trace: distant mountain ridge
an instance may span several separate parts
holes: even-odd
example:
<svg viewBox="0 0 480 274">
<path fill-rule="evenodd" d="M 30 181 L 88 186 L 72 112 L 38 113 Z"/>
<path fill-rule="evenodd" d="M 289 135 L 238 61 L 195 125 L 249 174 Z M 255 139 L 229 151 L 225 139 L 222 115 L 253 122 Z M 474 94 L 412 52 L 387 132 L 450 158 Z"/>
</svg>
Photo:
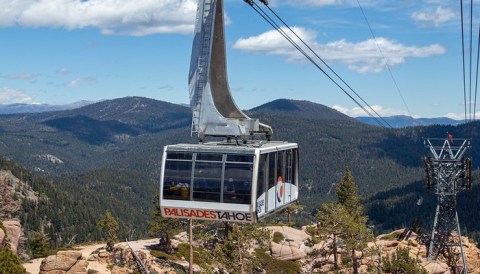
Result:
<svg viewBox="0 0 480 274">
<path fill-rule="evenodd" d="M 23 103 L 7 104 L 0 104 L 0 114 L 7 114 L 30 113 L 38 113 L 52 111 L 56 111 L 73 109 L 82 107 L 96 102 L 83 100 L 69 104 L 60 105 L 38 104 L 27 104 Z"/>
<path fill-rule="evenodd" d="M 400 128 L 416 126 L 442 125 L 457 125 L 462 123 L 462 121 L 457 120 L 445 117 L 433 118 L 414 118 L 409 116 L 401 115 L 394 115 L 396 116 L 382 117 L 388 124 L 394 128 Z M 375 119 L 371 117 L 357 117 L 356 119 L 361 122 L 372 125 L 379 125 Z"/>
<path fill-rule="evenodd" d="M 284 99 L 278 99 L 248 110 L 247 112 L 256 112 L 260 113 L 281 111 L 282 112 L 296 112 L 297 115 L 301 115 L 306 118 L 327 119 L 336 119 L 345 120 L 354 119 L 366 124 L 378 126 L 378 122 L 373 117 L 360 117 L 352 118 L 339 112 L 334 109 L 318 104 L 307 101 L 303 101 Z M 69 110 L 73 110 L 101 102 L 88 101 L 84 100 L 73 103 L 61 105 L 37 104 L 26 104 L 22 103 L 8 104 L 0 104 L 0 114 L 42 113 L 47 112 Z M 382 117 L 388 124 L 394 128 L 400 128 L 416 126 L 441 125 L 457 125 L 463 122 L 461 121 L 445 117 L 431 118 L 415 118 L 403 115 L 393 115 L 395 116 Z M 189 109 L 189 105 L 180 104 L 179 106 Z M 119 99 L 105 100 L 111 102 Z M 111 115 L 115 115 L 113 112 Z"/>
</svg>

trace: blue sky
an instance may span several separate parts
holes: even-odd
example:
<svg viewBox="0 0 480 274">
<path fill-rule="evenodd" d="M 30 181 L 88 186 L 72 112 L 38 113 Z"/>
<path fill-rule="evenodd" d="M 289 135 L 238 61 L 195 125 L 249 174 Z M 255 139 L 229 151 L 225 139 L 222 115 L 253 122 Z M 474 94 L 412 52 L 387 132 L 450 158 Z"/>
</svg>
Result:
<svg viewBox="0 0 480 274">
<path fill-rule="evenodd" d="M 131 96 L 141 96 L 176 103 L 189 103 L 187 81 L 196 8 L 196 0 L 138 0 L 134 1 L 100 0 L 0 0 L 0 104 L 23 103 L 65 104 L 83 100 L 93 101 Z M 284 20 L 359 94 L 383 116 L 403 114 L 419 117 L 435 117 L 446 116 L 460 119 L 464 117 L 464 101 L 460 12 L 459 0 L 409 0 L 399 1 L 377 0 L 287 0 L 283 1 L 270 1 L 270 7 Z M 279 98 L 306 100 L 335 108 L 351 116 L 366 116 L 340 89 L 301 55 L 248 5 L 241 0 L 225 0 L 228 78 L 234 99 L 240 108 L 248 109 Z M 474 18 L 473 45 L 477 44 L 479 18 Z M 358 3 L 362 6 L 376 38 L 373 38 Z M 469 20 L 469 2 L 465 1 L 465 15 Z M 473 13 L 479 15 L 480 4 L 475 2 Z M 474 46 L 473 75 L 475 74 L 476 50 Z M 468 54 L 469 42 L 467 35 L 466 48 Z M 467 101 L 469 96 L 467 73 Z"/>
</svg>

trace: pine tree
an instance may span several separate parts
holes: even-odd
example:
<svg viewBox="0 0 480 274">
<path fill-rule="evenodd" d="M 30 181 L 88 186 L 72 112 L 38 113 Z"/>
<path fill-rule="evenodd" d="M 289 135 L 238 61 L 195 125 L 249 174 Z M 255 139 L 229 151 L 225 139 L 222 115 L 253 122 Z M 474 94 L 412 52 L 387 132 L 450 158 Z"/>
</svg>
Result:
<svg viewBox="0 0 480 274">
<path fill-rule="evenodd" d="M 154 207 L 150 212 L 150 216 L 152 218 L 148 221 L 149 229 L 149 234 L 152 235 L 160 236 L 160 241 L 159 243 L 162 250 L 169 254 L 173 253 L 173 248 L 171 242 L 171 236 L 179 232 L 183 224 L 181 219 L 173 218 L 164 218 L 161 213 L 161 209 L 159 203 L 158 195 L 156 195 L 153 203 Z"/>
<path fill-rule="evenodd" d="M 48 256 L 48 255 L 50 248 L 49 243 L 49 239 L 48 235 L 42 232 L 34 232 L 30 238 L 29 238 L 28 242 L 32 255 L 33 258 L 39 258 Z"/>
<path fill-rule="evenodd" d="M 352 223 L 351 217 L 345 207 L 338 203 L 326 203 L 321 206 L 316 215 L 317 222 L 316 227 L 314 231 L 314 235 L 318 235 L 321 240 L 326 240 L 331 237 L 332 241 L 331 243 L 327 248 L 332 252 L 326 254 L 333 254 L 334 258 L 334 268 L 338 270 L 338 238 L 343 238 L 345 233 L 346 227 Z"/>
<path fill-rule="evenodd" d="M 336 196 L 340 204 L 344 206 L 347 210 L 351 214 L 355 217 L 360 217 L 363 212 L 363 208 L 361 204 L 361 199 L 358 193 L 357 188 L 350 170 L 346 167 L 345 173 L 342 179 L 338 185 L 337 183 L 336 190 Z"/>
<path fill-rule="evenodd" d="M 340 238 L 342 240 L 344 249 L 349 250 L 353 266 L 353 273 L 358 273 L 358 261 L 361 257 L 356 257 L 356 251 L 362 251 L 366 249 L 368 242 L 374 237 L 366 227 L 367 217 L 363 215 L 363 208 L 360 202 L 361 198 L 357 193 L 357 189 L 352 176 L 348 168 L 347 168 L 344 176 L 340 182 L 336 187 L 336 195 L 339 202 L 333 203 L 328 203 L 321 206 L 316 214 L 317 224 L 313 231 L 315 235 L 318 235 L 321 240 L 325 240 L 331 236 L 332 242 L 327 251 L 322 251 L 324 254 L 334 254 L 334 268 L 338 269 L 337 245 Z"/>
<path fill-rule="evenodd" d="M 292 226 L 294 224 L 292 220 L 292 216 L 297 214 L 302 211 L 303 211 L 304 207 L 304 206 L 297 203 L 292 203 L 281 211 L 281 213 L 286 213 L 287 215 L 287 224 L 288 226 Z"/>
<path fill-rule="evenodd" d="M 9 248 L 5 248 L 4 250 L 0 252 L 0 274 L 25 274 L 27 273 L 20 260 Z"/>
<path fill-rule="evenodd" d="M 347 219 L 347 223 L 343 225 L 344 229 L 342 239 L 344 240 L 345 248 L 351 251 L 351 257 L 353 265 L 353 273 L 358 274 L 358 259 L 362 258 L 356 256 L 356 251 L 361 251 L 365 250 L 369 241 L 373 239 L 372 233 L 367 229 L 366 225 L 368 217 L 363 214 L 363 207 L 361 204 L 361 197 L 358 195 L 357 188 L 350 170 L 346 168 L 344 176 L 340 182 L 336 187 L 336 194 L 338 201 L 347 211 L 351 218 Z"/>
<path fill-rule="evenodd" d="M 119 226 L 116 220 L 113 216 L 109 210 L 106 210 L 104 218 L 98 221 L 97 226 L 100 230 L 101 229 L 106 236 L 107 242 L 107 250 L 111 251 L 112 250 L 113 250 L 114 245 L 118 240 L 117 235 L 119 228 Z"/>
<path fill-rule="evenodd" d="M 270 234 L 265 228 L 260 228 L 256 225 L 247 223 L 243 224 L 237 224 L 233 224 L 230 232 L 228 235 L 220 244 L 216 245 L 214 252 L 215 256 L 225 267 L 229 273 L 252 273 L 254 269 L 260 267 L 261 263 L 254 254 L 249 251 L 255 246 L 259 246 L 261 248 L 266 248 L 270 239 Z"/>
</svg>

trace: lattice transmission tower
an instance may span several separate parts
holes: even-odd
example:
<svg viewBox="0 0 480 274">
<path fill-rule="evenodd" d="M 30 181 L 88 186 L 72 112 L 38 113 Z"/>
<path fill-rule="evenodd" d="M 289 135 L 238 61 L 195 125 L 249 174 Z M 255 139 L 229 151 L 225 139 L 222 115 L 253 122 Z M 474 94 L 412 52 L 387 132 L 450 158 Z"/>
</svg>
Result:
<svg viewBox="0 0 480 274">
<path fill-rule="evenodd" d="M 470 190 L 472 186 L 472 163 L 471 158 L 464 157 L 465 151 L 470 148 L 470 141 L 466 139 L 461 139 L 453 138 L 450 134 L 448 139 L 436 138 L 426 139 L 424 143 L 428 150 L 427 155 L 423 160 L 426 178 L 426 184 L 428 189 L 433 189 L 437 197 L 437 204 L 431 237 L 427 244 L 427 254 L 429 260 L 436 260 L 439 256 L 443 256 L 451 267 L 452 273 L 456 273 L 467 274 L 467 267 L 462 245 L 460 228 L 456 206 L 456 194 L 461 190 Z"/>
</svg>

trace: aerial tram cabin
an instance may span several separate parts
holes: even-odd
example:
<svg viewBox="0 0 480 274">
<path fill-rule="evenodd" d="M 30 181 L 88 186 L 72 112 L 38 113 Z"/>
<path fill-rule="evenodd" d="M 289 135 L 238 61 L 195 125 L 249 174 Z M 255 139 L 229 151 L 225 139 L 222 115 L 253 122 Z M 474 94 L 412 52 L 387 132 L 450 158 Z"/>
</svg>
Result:
<svg viewBox="0 0 480 274">
<path fill-rule="evenodd" d="M 198 5 L 190 65 L 189 80 L 190 105 L 192 109 L 192 135 L 198 135 L 199 144 L 180 144 L 164 146 L 160 186 L 160 206 L 163 217 L 188 218 L 237 222 L 255 222 L 283 208 L 296 201 L 298 197 L 298 144 L 271 140 L 272 132 L 271 127 L 249 117 L 237 107 L 231 95 L 227 80 L 225 52 L 223 0 L 199 0 Z M 205 142 L 205 137 L 224 137 L 226 141 L 214 142 Z M 259 135 L 264 136 L 263 140 L 251 138 Z"/>
<path fill-rule="evenodd" d="M 235 222 L 254 222 L 273 213 L 297 200 L 298 196 L 298 144 L 283 142 L 271 142 L 262 143 L 257 142 L 240 145 L 230 144 L 226 142 L 218 142 L 202 144 L 181 144 L 165 146 L 162 163 L 163 168 L 161 176 L 160 202 L 162 215 L 166 217 L 189 218 Z"/>
</svg>

